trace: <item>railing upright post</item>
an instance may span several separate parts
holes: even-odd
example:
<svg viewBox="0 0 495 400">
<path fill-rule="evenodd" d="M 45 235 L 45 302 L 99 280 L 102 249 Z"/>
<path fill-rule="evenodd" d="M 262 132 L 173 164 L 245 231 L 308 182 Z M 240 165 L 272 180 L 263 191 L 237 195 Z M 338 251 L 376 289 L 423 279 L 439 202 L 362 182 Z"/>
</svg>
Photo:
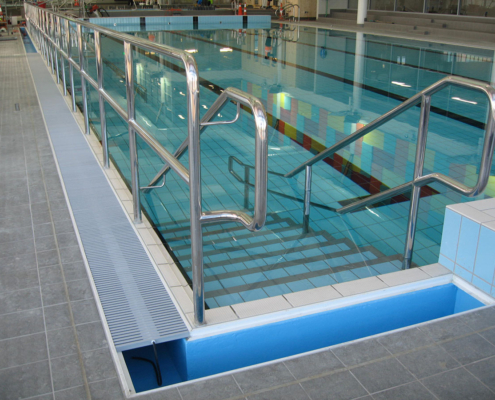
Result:
<svg viewBox="0 0 495 400">
<path fill-rule="evenodd" d="M 99 106 L 100 116 L 101 136 L 103 155 L 103 162 L 104 168 L 109 168 L 109 163 L 108 140 L 106 122 L 105 103 L 103 95 L 99 92 Z M 101 40 L 101 36 L 99 31 L 94 31 L 95 39 L 96 64 L 97 72 L 97 81 L 99 90 L 103 89 L 103 67 L 102 63 Z"/>
<path fill-rule="evenodd" d="M 49 40 L 48 41 L 50 61 L 51 71 L 53 75 L 54 73 L 54 53 L 55 49 L 51 41 Z M 53 14 L 48 14 L 48 26 L 47 33 L 50 39 L 52 39 L 53 21 Z"/>
<path fill-rule="evenodd" d="M 82 25 L 77 24 L 77 32 L 79 52 L 79 61 L 81 72 L 80 77 L 81 75 L 81 82 L 82 98 L 84 119 L 85 129 L 85 134 L 90 135 L 89 122 L 89 118 L 87 97 L 87 93 L 86 80 L 82 72 L 85 71 L 84 62 L 83 40 L 82 35 Z"/>
<path fill-rule="evenodd" d="M 54 31 L 53 29 L 55 39 L 55 43 L 59 46 L 60 46 L 59 33 L 59 18 L 60 17 L 57 16 L 53 17 L 54 25 Z M 57 80 L 57 84 L 61 83 L 60 82 L 59 69 L 58 54 L 58 50 L 56 46 L 54 46 L 55 58 L 56 74 Z M 61 58 L 63 58 L 62 55 Z"/>
<path fill-rule="evenodd" d="M 429 118 L 431 102 L 431 96 L 427 95 L 422 95 L 421 103 L 420 118 L 418 130 L 418 135 L 413 182 L 413 186 L 411 196 L 410 206 L 406 236 L 403 264 L 403 269 L 409 269 L 411 265 L 416 229 L 417 220 L 421 190 L 421 186 L 416 186 L 414 182 L 423 175 L 423 171 L 425 156 Z"/>
<path fill-rule="evenodd" d="M 250 173 L 249 168 L 250 167 L 246 166 L 244 168 L 244 183 L 245 181 L 244 188 L 244 207 L 247 211 L 249 208 L 249 192 L 250 190 L 249 185 Z"/>
<path fill-rule="evenodd" d="M 67 96 L 67 84 L 65 70 L 65 61 L 63 56 L 61 56 L 60 59 L 60 66 L 62 74 L 63 90 L 64 96 Z M 62 50 L 64 50 L 64 46 L 63 45 L 64 41 L 65 31 L 63 36 L 62 31 L 62 21 L 59 16 L 59 19 L 58 24 L 59 28 L 60 46 Z M 65 51 L 67 51 L 67 46 L 65 46 Z"/>
<path fill-rule="evenodd" d="M 200 146 L 199 91 L 197 71 L 197 67 L 193 57 L 186 57 L 184 62 L 187 73 L 188 128 L 189 150 L 189 173 L 190 207 L 191 259 L 192 257 L 194 319 L 195 325 L 199 326 L 205 324 L 204 287 L 203 254 L 203 248 L 202 225 L 200 220 L 202 215 L 202 204 Z"/>
<path fill-rule="evenodd" d="M 305 233 L 309 233 L 310 206 L 311 208 L 311 197 L 312 175 L 312 166 L 307 165 L 305 169 L 305 192 L 304 205 L 303 228 Z"/>
<path fill-rule="evenodd" d="M 67 50 L 69 66 L 69 75 L 71 91 L 72 103 L 72 108 L 73 112 L 77 112 L 76 105 L 75 91 L 74 76 L 74 70 L 72 62 L 72 41 L 70 29 L 70 24 L 69 20 L 65 20 L 66 24 L 66 32 L 67 46 Z"/>
<path fill-rule="evenodd" d="M 136 134 L 130 123 L 131 121 L 135 120 L 134 86 L 134 75 L 133 66 L 132 47 L 131 43 L 124 41 L 125 67 L 126 86 L 127 106 L 128 119 L 129 141 L 130 160 L 131 170 L 131 187 L 133 199 L 133 207 L 134 223 L 137 224 L 142 223 L 140 201 L 140 193 L 137 146 Z"/>
</svg>

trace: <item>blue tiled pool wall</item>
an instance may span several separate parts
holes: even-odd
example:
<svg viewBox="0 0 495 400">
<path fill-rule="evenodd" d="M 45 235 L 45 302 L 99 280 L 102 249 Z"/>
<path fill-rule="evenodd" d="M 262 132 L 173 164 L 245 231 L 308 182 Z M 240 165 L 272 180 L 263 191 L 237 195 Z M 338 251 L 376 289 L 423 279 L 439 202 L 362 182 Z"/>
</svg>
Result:
<svg viewBox="0 0 495 400">
<path fill-rule="evenodd" d="M 432 288 L 298 318 L 196 340 L 183 340 L 157 345 L 161 369 L 168 372 L 163 374 L 166 385 L 199 378 L 330 346 L 469 310 L 483 306 L 483 304 L 451 284 Z M 124 357 L 135 388 L 137 392 L 157 388 L 157 383 L 151 366 L 144 367 L 143 362 L 132 357 L 145 357 L 153 361 L 154 357 L 152 347 L 124 352 Z"/>
<path fill-rule="evenodd" d="M 215 307 L 356 279 L 400 269 L 399 256 L 402 252 L 408 204 L 404 202 L 351 214 L 342 217 L 313 206 L 311 217 L 311 238 L 303 234 L 300 226 L 302 214 L 301 203 L 270 194 L 268 226 L 261 234 L 252 234 L 245 231 L 231 234 L 232 224 L 205 227 L 206 296 L 208 306 Z M 185 137 L 186 129 L 185 110 L 185 86 L 183 76 L 168 68 L 160 67 L 145 54 L 134 53 L 136 69 L 136 82 L 139 88 L 136 95 L 137 115 L 141 124 L 148 127 L 169 151 L 174 151 Z M 205 209 L 233 208 L 242 209 L 244 205 L 244 187 L 227 172 L 227 157 L 233 154 L 247 164 L 253 164 L 254 130 L 251 117 L 243 112 L 239 125 L 211 128 L 202 136 L 203 196 Z M 142 197 L 144 206 L 179 259 L 186 273 L 190 275 L 188 226 L 189 200 L 187 186 L 172 173 L 167 176 L 167 186 Z M 418 225 L 420 229 L 415 247 L 415 263 L 425 264 L 437 261 L 444 206 L 455 201 L 447 195 L 422 198 Z M 313 201 L 328 205 L 338 205 L 338 201 L 368 194 L 342 174 L 322 163 L 314 168 Z M 309 157 L 308 152 L 289 138 L 270 128 L 270 169 L 284 173 Z M 105 57 L 105 87 L 121 99 L 119 103 L 124 106 L 125 93 L 122 45 L 103 38 L 104 55 L 110 48 L 114 56 Z M 127 126 L 107 105 L 107 122 L 110 139 L 110 152 L 125 178 L 129 181 Z M 216 54 L 205 60 L 196 53 L 201 75 L 219 87 L 236 86 L 246 87 L 246 79 L 240 80 L 235 68 L 247 60 L 237 57 L 227 61 L 235 66 L 233 71 L 220 64 L 221 76 L 211 68 Z M 147 184 L 163 164 L 143 143 L 139 143 L 141 185 Z M 299 197 L 303 194 L 303 177 L 299 176 L 288 182 L 270 175 L 270 188 Z M 396 100 L 386 99 L 375 93 L 364 92 L 363 111 L 373 114 L 377 111 L 365 108 L 371 103 L 387 112 Z M 91 121 L 99 132 L 98 95 L 90 89 Z M 216 99 L 216 93 L 206 90 L 208 83 L 201 89 L 201 113 Z M 156 34 L 156 39 L 177 46 L 184 37 L 162 32 Z M 380 131 L 382 147 L 388 146 L 387 135 L 398 142 L 397 126 L 390 132 Z M 414 146 L 406 134 L 400 135 L 409 156 Z M 401 146 L 396 146 L 396 165 L 405 164 Z M 232 32 L 226 32 L 223 38 L 228 46 L 233 46 L 235 37 Z M 223 118 L 230 119 L 236 114 L 233 106 L 222 111 Z M 250 72 L 245 72 L 243 78 L 250 78 L 252 88 L 260 80 Z M 334 85 L 338 94 L 346 85 L 329 79 L 327 85 Z M 375 138 L 369 144 L 374 158 L 380 141 Z M 460 122 L 441 117 L 453 131 Z M 186 48 L 201 44 L 189 38 L 182 44 Z M 399 128 L 407 127 L 412 136 L 413 122 L 406 120 Z M 371 173 L 386 175 L 385 168 L 378 170 L 375 166 Z M 316 105 L 308 103 L 312 119 Z M 417 110 L 411 110 L 412 120 L 417 121 Z M 344 127 L 343 132 L 348 135 L 353 127 Z M 385 159 L 388 154 L 380 154 L 375 160 Z M 437 144 L 436 155 L 445 149 Z M 181 161 L 188 166 L 187 153 Z M 306 93 L 301 89 L 295 88 L 293 92 Z M 398 183 L 404 182 L 389 174 Z M 169 88 L 161 90 L 162 83 Z"/>
<path fill-rule="evenodd" d="M 472 208 L 456 205 L 449 207 L 446 211 L 439 262 L 451 270 L 456 275 L 469 282 L 489 295 L 495 297 L 495 258 L 494 254 L 495 234 L 495 200 L 491 199 L 483 202 L 475 203 Z"/>
</svg>

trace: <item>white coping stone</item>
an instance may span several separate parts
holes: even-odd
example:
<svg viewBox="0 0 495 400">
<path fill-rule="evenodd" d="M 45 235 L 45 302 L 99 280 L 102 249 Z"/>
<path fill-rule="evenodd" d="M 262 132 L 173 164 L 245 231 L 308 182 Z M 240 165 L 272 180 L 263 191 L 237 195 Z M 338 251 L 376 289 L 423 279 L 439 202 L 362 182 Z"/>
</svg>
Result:
<svg viewBox="0 0 495 400">
<path fill-rule="evenodd" d="M 172 266 L 168 264 L 159 264 L 157 265 L 162 275 L 166 282 L 169 287 L 181 286 L 182 288 L 182 282 L 178 279 L 177 275 L 173 272 L 173 268 L 176 266 Z"/>
<path fill-rule="evenodd" d="M 233 310 L 230 306 L 228 307 L 222 307 L 211 309 L 205 311 L 206 320 L 208 324 L 217 324 L 237 320 L 238 318 Z"/>
<path fill-rule="evenodd" d="M 167 264 L 169 263 L 164 254 L 162 245 L 152 244 L 154 245 L 151 245 L 147 246 L 149 251 L 151 254 L 154 260 L 157 264 Z"/>
<path fill-rule="evenodd" d="M 437 264 L 432 264 L 421 267 L 419 268 L 426 273 L 431 277 L 435 277 L 444 275 L 451 274 L 451 271 L 439 263 L 435 263 Z"/>
<path fill-rule="evenodd" d="M 482 210 L 495 209 L 495 198 L 489 198 L 491 199 L 486 199 L 472 202 L 468 203 L 470 206 L 479 210 Z"/>
<path fill-rule="evenodd" d="M 157 244 L 154 237 L 152 235 L 148 229 L 149 228 L 143 227 L 138 229 L 138 232 L 146 245 L 148 246 L 151 245 L 155 245 Z"/>
<path fill-rule="evenodd" d="M 483 224 L 482 226 L 495 231 L 495 220 L 493 221 L 491 221 Z"/>
<path fill-rule="evenodd" d="M 378 278 L 384 282 L 389 286 L 393 286 L 405 284 L 422 280 L 430 278 L 430 276 L 425 272 L 418 268 L 411 269 L 389 273 L 378 276 Z"/>
<path fill-rule="evenodd" d="M 174 296 L 181 308 L 184 314 L 193 313 L 194 309 L 192 299 L 192 292 L 186 288 L 182 286 L 176 286 L 170 288 Z M 191 292 L 189 296 L 189 292 Z"/>
<path fill-rule="evenodd" d="M 346 282 L 341 283 L 333 285 L 334 290 L 335 289 L 344 296 L 348 296 L 367 292 L 386 288 L 388 287 L 385 283 L 376 277 L 370 277 L 368 278 L 360 279 L 352 281 Z"/>
<path fill-rule="evenodd" d="M 237 315 L 241 318 L 245 318 L 284 310 L 292 308 L 289 302 L 282 296 L 277 296 L 273 297 L 267 298 L 244 303 L 235 304 L 231 306 Z"/>
<path fill-rule="evenodd" d="M 484 212 L 472 207 L 465 203 L 455 204 L 447 207 L 451 210 L 462 215 L 463 216 L 480 224 L 486 222 L 490 221 L 495 220 L 495 217 L 489 215 Z"/>
<path fill-rule="evenodd" d="M 317 303 L 338 298 L 343 296 L 331 286 L 326 286 L 324 287 L 316 288 L 298 292 L 285 294 L 284 297 L 288 300 L 290 304 L 294 307 L 302 306 L 310 304 Z"/>
<path fill-rule="evenodd" d="M 491 216 L 495 217 L 495 209 L 487 209 L 489 210 L 484 210 L 485 213 Z"/>
</svg>

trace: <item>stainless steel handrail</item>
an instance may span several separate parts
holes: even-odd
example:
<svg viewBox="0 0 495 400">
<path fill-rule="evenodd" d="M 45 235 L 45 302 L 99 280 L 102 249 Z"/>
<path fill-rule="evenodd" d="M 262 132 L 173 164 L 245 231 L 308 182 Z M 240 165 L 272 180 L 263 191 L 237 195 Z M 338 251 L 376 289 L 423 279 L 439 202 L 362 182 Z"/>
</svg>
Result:
<svg viewBox="0 0 495 400">
<path fill-rule="evenodd" d="M 85 133 L 89 133 L 89 122 L 87 102 L 86 81 L 98 92 L 103 152 L 103 166 L 109 168 L 108 138 L 106 130 L 105 101 L 128 123 L 134 222 L 139 224 L 142 220 L 141 213 L 136 134 L 140 136 L 167 165 L 189 184 L 190 196 L 191 251 L 192 257 L 194 320 L 197 325 L 205 324 L 202 224 L 229 220 L 241 223 L 248 229 L 257 230 L 262 228 L 266 220 L 267 184 L 267 119 L 264 107 L 258 99 L 237 89 L 230 88 L 221 95 L 211 109 L 220 109 L 230 98 L 238 103 L 238 114 L 235 120 L 227 123 L 237 120 L 241 103 L 252 107 L 256 128 L 255 154 L 256 170 L 255 210 L 253 217 L 236 210 L 202 212 L 201 179 L 200 138 L 201 123 L 204 126 L 226 122 L 212 123 L 208 121 L 216 114 L 208 113 L 208 120 L 199 121 L 199 94 L 198 71 L 194 56 L 184 51 L 118 32 L 24 3 L 27 26 L 37 41 L 42 53 L 54 74 L 54 63 L 56 67 L 58 80 L 58 54 L 69 63 L 70 82 L 73 111 L 76 111 L 74 84 L 74 68 L 81 74 L 83 102 L 83 110 L 85 121 Z M 187 84 L 187 104 L 188 126 L 187 146 L 189 150 L 189 170 L 184 166 L 177 157 L 168 152 L 151 134 L 135 120 L 134 79 L 132 46 L 177 59 L 184 65 Z M 124 46 L 127 110 L 123 109 L 117 102 L 103 87 L 103 72 L 101 48 L 101 34 L 123 41 Z M 86 72 L 82 37 L 84 28 L 93 30 L 95 35 L 95 46 L 97 81 Z M 78 61 L 72 58 L 72 41 L 71 24 L 75 25 L 77 34 Z M 62 20 L 64 25 L 62 34 Z M 63 79 L 65 85 L 65 73 Z"/>
<path fill-rule="evenodd" d="M 300 22 L 300 6 L 297 4 L 296 4 L 289 3 L 282 7 L 282 12 L 284 13 L 288 11 L 286 10 L 292 9 L 293 13 L 294 13 L 293 18 L 295 22 L 295 7 L 299 8 L 298 9 L 298 22 Z M 280 15 L 280 8 L 277 8 L 275 12 L 275 16 Z"/>
<path fill-rule="evenodd" d="M 488 183 L 493 157 L 495 142 L 495 89 L 488 84 L 461 77 L 450 76 L 444 78 L 425 89 L 398 106 L 312 158 L 285 175 L 286 178 L 290 178 L 306 169 L 306 185 L 308 185 L 308 169 L 321 160 L 328 157 L 409 109 L 421 103 L 420 121 L 419 123 L 414 175 L 411 181 L 355 202 L 336 210 L 339 213 L 343 214 L 393 197 L 411 190 L 412 193 L 404 254 L 404 268 L 409 268 L 411 264 L 420 194 L 421 187 L 431 183 L 437 182 L 465 196 L 472 197 L 482 193 Z M 441 173 L 434 173 L 423 176 L 423 171 L 431 101 L 431 96 L 449 85 L 459 86 L 483 92 L 489 100 L 489 110 L 485 127 L 485 135 L 479 174 L 477 182 L 472 188 Z"/>
</svg>

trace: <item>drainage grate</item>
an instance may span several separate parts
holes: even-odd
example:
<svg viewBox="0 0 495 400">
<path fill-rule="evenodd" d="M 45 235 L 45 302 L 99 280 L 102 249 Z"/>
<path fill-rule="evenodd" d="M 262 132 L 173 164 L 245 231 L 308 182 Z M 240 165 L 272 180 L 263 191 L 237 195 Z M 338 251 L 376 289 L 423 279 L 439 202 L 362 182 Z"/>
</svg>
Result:
<svg viewBox="0 0 495 400">
<path fill-rule="evenodd" d="M 188 337 L 189 331 L 129 221 L 70 112 L 49 74 L 40 57 L 28 58 L 31 68 L 57 160 L 91 272 L 114 343 L 119 352 L 148 345 L 153 341 L 157 343 Z"/>
</svg>

